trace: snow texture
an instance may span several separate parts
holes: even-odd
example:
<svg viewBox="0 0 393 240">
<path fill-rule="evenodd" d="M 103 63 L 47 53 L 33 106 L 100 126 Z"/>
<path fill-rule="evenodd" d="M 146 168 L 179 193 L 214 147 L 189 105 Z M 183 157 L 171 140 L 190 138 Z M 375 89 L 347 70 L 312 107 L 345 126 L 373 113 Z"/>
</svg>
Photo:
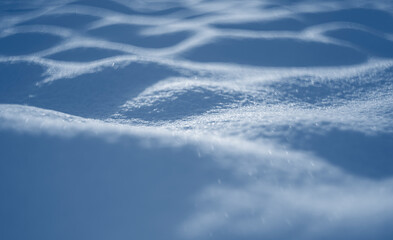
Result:
<svg viewBox="0 0 393 240">
<path fill-rule="evenodd" d="M 0 238 L 9 239 L 392 239 L 393 203 L 393 4 L 389 1 L 351 1 L 185 0 L 179 1 L 77 0 L 27 1 L 0 2 L 0 213 Z"/>
</svg>

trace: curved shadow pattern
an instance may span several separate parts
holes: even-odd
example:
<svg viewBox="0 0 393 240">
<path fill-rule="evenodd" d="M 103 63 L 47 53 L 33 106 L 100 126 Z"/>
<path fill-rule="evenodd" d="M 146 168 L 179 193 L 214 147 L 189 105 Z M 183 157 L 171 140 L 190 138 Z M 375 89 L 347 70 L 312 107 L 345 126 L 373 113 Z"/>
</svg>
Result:
<svg viewBox="0 0 393 240">
<path fill-rule="evenodd" d="M 184 31 L 154 36 L 144 36 L 139 33 L 147 26 L 132 25 L 126 24 L 117 24 L 113 25 L 99 28 L 88 31 L 88 33 L 94 36 L 102 38 L 110 41 L 128 44 L 134 45 L 139 47 L 154 48 L 160 48 L 169 47 L 181 42 L 191 36 L 191 33 Z"/>
<path fill-rule="evenodd" d="M 0 39 L 0 55 L 20 55 L 31 54 L 54 46 L 60 42 L 61 38 L 57 36 L 49 34 L 37 33 L 20 33 L 12 35 Z"/>
<path fill-rule="evenodd" d="M 110 0 L 104 1 L 95 1 L 83 0 L 80 0 L 73 2 L 69 5 L 82 5 L 96 7 L 100 8 L 130 15 L 136 15 L 157 16 L 162 16 L 171 14 L 176 13 L 187 10 L 186 8 L 182 7 L 170 7 L 166 9 L 162 10 L 150 11 L 152 10 L 144 11 L 140 11 L 133 9 L 130 7 Z M 151 3 L 149 4 L 153 4 L 155 3 Z"/>
<path fill-rule="evenodd" d="M 60 52 L 59 52 L 45 57 L 47 58 L 55 60 L 63 61 L 78 62 L 88 62 L 97 60 L 110 57 L 126 54 L 123 52 L 112 50 L 101 48 L 75 48 L 68 50 Z"/>
<path fill-rule="evenodd" d="M 285 19 L 269 20 L 261 22 L 236 23 L 217 24 L 213 24 L 214 27 L 221 29 L 239 29 L 244 30 L 267 31 L 299 31 L 304 29 L 307 25 L 295 19 L 287 18 Z"/>
<path fill-rule="evenodd" d="M 23 22 L 18 25 L 52 25 L 69 28 L 78 29 L 82 28 L 88 24 L 94 21 L 100 19 L 97 17 L 88 15 L 74 14 L 63 14 L 61 15 L 46 15 L 24 22 Z"/>
<path fill-rule="evenodd" d="M 74 6 L 77 8 L 79 5 L 84 6 L 94 7 L 101 8 L 106 10 L 110 10 L 116 12 L 126 14 L 133 14 L 134 12 L 133 10 L 122 4 L 115 2 L 117 1 L 108 0 L 104 1 L 100 0 L 96 1 L 86 0 L 77 0 L 67 4 L 70 6 Z"/>
<path fill-rule="evenodd" d="M 33 1 L 2 1 L 0 4 L 0 17 L 4 13 L 14 14 L 27 13 L 40 9 L 40 6 Z"/>
<path fill-rule="evenodd" d="M 243 64 L 261 66 L 288 67 L 334 66 L 345 65 L 350 65 L 360 63 L 367 60 L 366 56 L 354 50 L 349 48 L 315 42 L 307 42 L 288 39 L 276 39 L 272 40 L 258 39 L 220 39 L 218 41 L 195 48 L 192 50 L 183 54 L 185 58 L 195 61 L 204 62 L 217 62 Z"/>
<path fill-rule="evenodd" d="M 374 9 L 358 8 L 354 8 L 350 9 L 347 9 L 336 11 L 329 12 L 313 13 L 302 14 L 299 16 L 311 25 L 325 23 L 342 21 L 340 22 L 351 22 L 361 24 L 370 28 L 386 32 L 393 32 L 393 17 L 390 13 L 379 10 Z"/>
<path fill-rule="evenodd" d="M 380 37 L 373 34 L 358 30 L 350 29 L 339 29 L 341 30 L 329 31 L 324 34 L 338 39 L 347 41 L 358 46 L 368 52 L 370 56 L 376 56 L 380 57 L 393 58 L 393 42 Z"/>
</svg>

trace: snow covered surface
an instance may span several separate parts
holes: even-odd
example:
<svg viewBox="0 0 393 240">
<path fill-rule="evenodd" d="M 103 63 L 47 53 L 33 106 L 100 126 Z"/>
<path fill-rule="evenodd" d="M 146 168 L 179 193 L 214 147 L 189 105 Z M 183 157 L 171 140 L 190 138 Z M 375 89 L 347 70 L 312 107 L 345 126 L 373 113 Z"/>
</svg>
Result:
<svg viewBox="0 0 393 240">
<path fill-rule="evenodd" d="M 0 1 L 0 239 L 393 239 L 393 205 L 393 4 L 389 1 L 326 1 L 200 0 L 166 1 L 91 0 Z"/>
</svg>

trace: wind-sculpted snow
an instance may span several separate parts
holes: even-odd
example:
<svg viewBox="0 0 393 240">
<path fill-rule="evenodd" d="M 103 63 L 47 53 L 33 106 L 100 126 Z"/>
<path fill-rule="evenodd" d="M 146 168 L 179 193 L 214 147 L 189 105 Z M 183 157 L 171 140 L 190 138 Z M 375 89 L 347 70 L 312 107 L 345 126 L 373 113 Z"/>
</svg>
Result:
<svg viewBox="0 0 393 240">
<path fill-rule="evenodd" d="M 393 235 L 391 228 L 393 209 L 393 8 L 391 1 L 303 1 L 221 0 L 152 1 L 102 0 L 96 1 L 68 0 L 36 1 L 6 1 L 0 4 L 0 190 L 7 195 L 0 200 L 0 225 L 6 226 L 0 233 L 6 239 L 257 239 L 391 239 Z"/>
</svg>

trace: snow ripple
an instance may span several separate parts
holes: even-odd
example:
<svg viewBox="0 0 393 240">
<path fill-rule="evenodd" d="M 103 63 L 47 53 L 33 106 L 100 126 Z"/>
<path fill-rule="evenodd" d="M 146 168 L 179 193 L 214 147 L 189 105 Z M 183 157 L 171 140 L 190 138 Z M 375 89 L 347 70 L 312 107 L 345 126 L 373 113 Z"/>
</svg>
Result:
<svg viewBox="0 0 393 240">
<path fill-rule="evenodd" d="M 183 237 L 199 237 L 227 231 L 244 236 L 288 236 L 294 232 L 303 240 L 327 235 L 341 226 L 354 232 L 364 225 L 365 237 L 371 228 L 386 233 L 385 224 L 392 221 L 393 205 L 392 164 L 383 161 L 392 160 L 393 118 L 393 6 L 390 1 L 295 1 L 290 3 L 265 1 L 204 1 L 200 0 L 174 1 L 58 1 L 47 4 L 36 0 L 23 7 L 7 2 L 0 6 L 11 10 L 0 17 L 0 127 L 29 132 L 42 132 L 63 136 L 71 136 L 87 133 L 110 139 L 122 136 L 135 136 L 157 140 L 162 144 L 175 147 L 191 145 L 213 158 L 220 167 L 230 170 L 238 180 L 238 184 L 215 184 L 201 190 L 195 199 L 201 207 L 177 229 Z M 378 160 L 369 159 L 362 163 L 356 162 L 363 157 L 352 152 L 372 153 L 378 150 L 377 144 L 388 155 Z M 329 147 L 345 138 L 344 150 L 329 156 Z M 379 172 L 368 171 L 379 164 L 386 170 Z M 361 144 L 351 151 L 351 142 Z"/>
</svg>

